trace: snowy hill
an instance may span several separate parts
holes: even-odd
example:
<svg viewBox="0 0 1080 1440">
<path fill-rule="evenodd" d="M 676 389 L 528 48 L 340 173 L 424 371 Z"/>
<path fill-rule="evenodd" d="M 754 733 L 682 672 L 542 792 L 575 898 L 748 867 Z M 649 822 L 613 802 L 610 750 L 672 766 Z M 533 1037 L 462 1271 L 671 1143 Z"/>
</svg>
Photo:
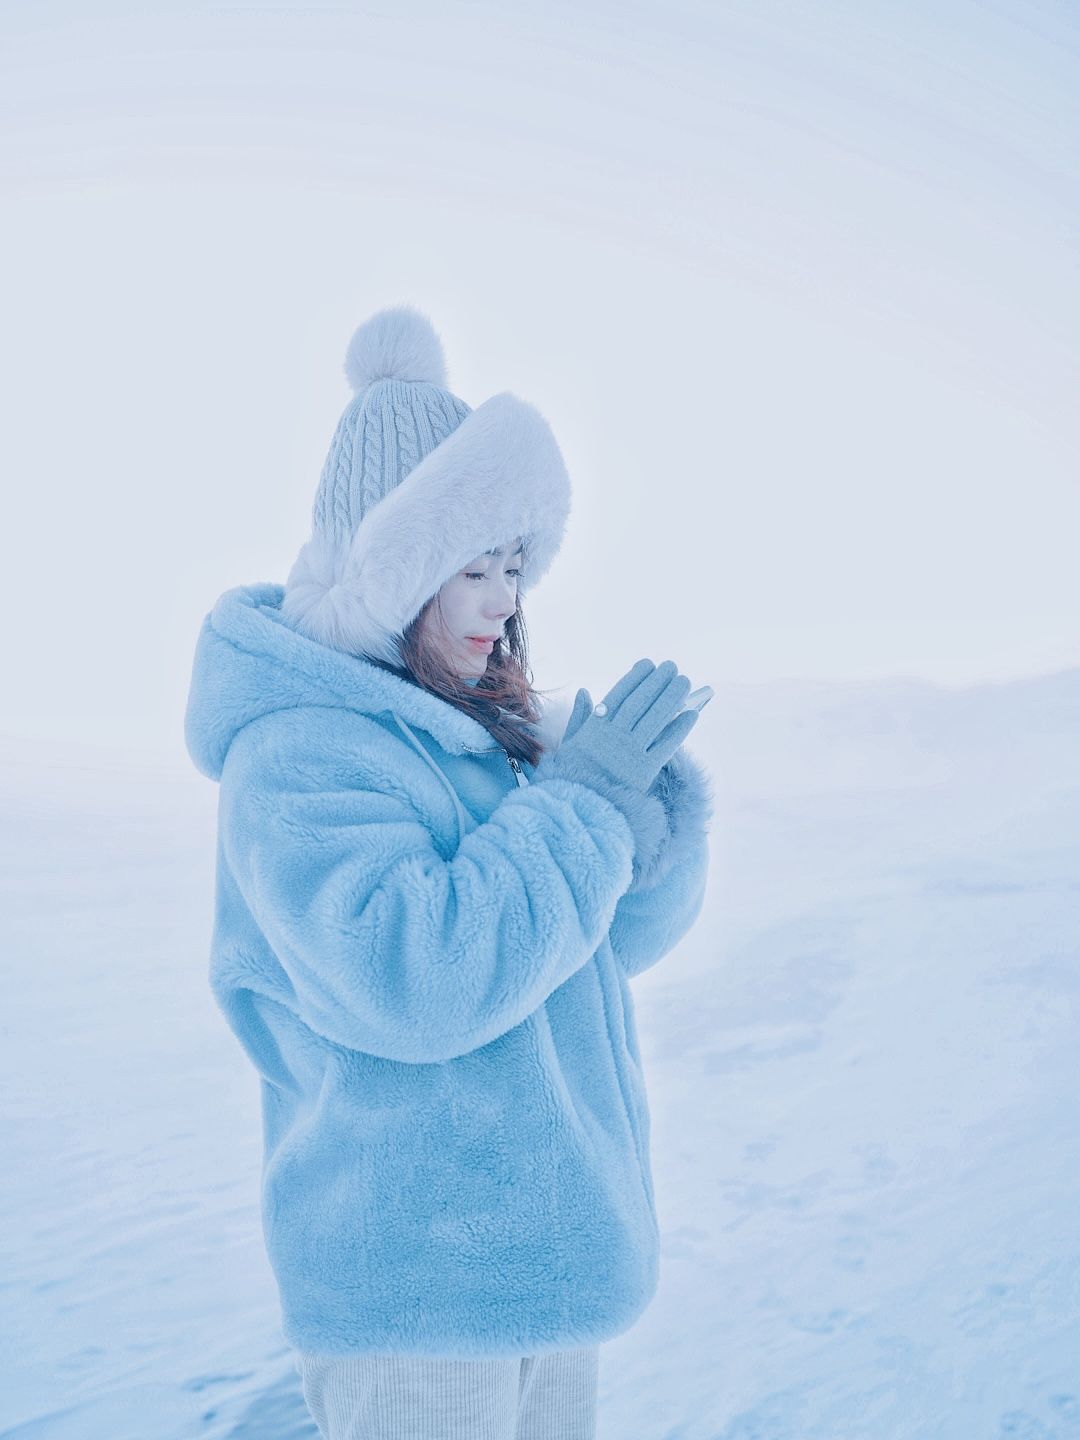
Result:
<svg viewBox="0 0 1080 1440">
<path fill-rule="evenodd" d="M 1080 669 L 1031 680 L 950 690 L 917 682 L 719 686 L 690 743 L 714 772 L 717 797 L 710 896 L 700 922 L 678 951 L 634 983 L 653 1117 L 653 1159 L 664 1246 L 661 1290 L 638 1326 L 601 1350 L 602 1440 L 852 1440 L 1080 1437 L 1080 1105 L 1076 1056 L 1080 998 Z M 216 791 L 179 756 L 165 760 L 8 740 L 0 745 L 5 902 L 4 1157 L 0 1436 L 22 1440 L 284 1440 L 317 1434 L 302 1404 L 258 1231 L 259 1118 L 256 1080 L 206 989 Z"/>
</svg>

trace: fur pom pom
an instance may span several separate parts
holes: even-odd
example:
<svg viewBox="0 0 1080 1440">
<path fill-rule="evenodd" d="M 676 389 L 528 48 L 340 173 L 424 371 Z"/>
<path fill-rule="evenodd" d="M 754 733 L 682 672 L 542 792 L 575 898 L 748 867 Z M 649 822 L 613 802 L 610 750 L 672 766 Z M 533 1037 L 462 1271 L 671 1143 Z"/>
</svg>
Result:
<svg viewBox="0 0 1080 1440">
<path fill-rule="evenodd" d="M 428 317 L 414 307 L 403 305 L 379 310 L 356 329 L 347 348 L 344 367 L 346 379 L 357 394 L 378 379 L 396 379 L 412 382 L 424 382 L 446 389 L 446 369 L 442 344 Z"/>
</svg>

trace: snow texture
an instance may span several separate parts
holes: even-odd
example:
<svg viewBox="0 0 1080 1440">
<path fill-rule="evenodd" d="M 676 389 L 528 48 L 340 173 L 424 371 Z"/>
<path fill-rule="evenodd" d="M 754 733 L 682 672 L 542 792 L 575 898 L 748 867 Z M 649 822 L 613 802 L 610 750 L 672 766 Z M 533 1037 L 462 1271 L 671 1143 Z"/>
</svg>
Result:
<svg viewBox="0 0 1080 1440">
<path fill-rule="evenodd" d="M 1080 669 L 1033 680 L 949 690 L 923 684 L 720 686 L 693 739 L 716 784 L 710 889 L 699 924 L 663 962 L 634 982 L 651 1111 L 663 1270 L 657 1298 L 634 1329 L 601 1350 L 601 1440 L 1071 1439 L 1080 1435 L 1080 1123 L 1076 1064 L 1080 821 Z M 4 1148 L 0 1435 L 7 1440 L 288 1440 L 317 1434 L 303 1405 L 258 1230 L 258 1085 L 205 984 L 217 788 L 191 772 L 186 756 L 165 761 L 7 740 L 1 753 L 5 898 Z"/>
</svg>

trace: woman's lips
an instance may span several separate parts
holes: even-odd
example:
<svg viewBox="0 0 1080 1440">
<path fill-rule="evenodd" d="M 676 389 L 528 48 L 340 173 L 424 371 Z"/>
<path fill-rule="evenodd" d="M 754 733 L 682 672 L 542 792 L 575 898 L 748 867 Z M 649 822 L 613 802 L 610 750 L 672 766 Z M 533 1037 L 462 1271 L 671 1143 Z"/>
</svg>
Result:
<svg viewBox="0 0 1080 1440">
<path fill-rule="evenodd" d="M 468 642 L 474 647 L 488 654 L 492 653 L 495 641 L 487 641 L 478 639 L 474 637 L 466 637 Z"/>
</svg>

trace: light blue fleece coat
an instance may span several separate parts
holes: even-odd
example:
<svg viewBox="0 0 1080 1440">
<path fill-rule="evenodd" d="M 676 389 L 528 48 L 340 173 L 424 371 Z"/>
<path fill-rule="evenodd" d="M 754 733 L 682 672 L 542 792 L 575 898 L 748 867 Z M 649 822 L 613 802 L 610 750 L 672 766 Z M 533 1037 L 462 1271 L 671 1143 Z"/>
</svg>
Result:
<svg viewBox="0 0 1080 1440">
<path fill-rule="evenodd" d="M 635 876 L 633 831 L 622 809 L 591 785 L 512 768 L 507 753 L 474 718 L 369 661 L 306 638 L 281 618 L 281 585 L 238 586 L 222 595 L 199 632 L 185 724 L 189 753 L 202 774 L 220 782 L 216 890 L 209 979 L 219 1007 L 260 1075 L 263 1124 L 262 1224 L 288 1342 L 302 1351 L 471 1357 L 537 1353 L 598 1343 L 623 1333 L 645 1309 L 658 1284 L 658 1231 L 649 1158 L 649 1120 L 629 980 L 661 958 L 689 928 L 703 905 L 712 787 L 683 744 L 656 781 L 669 832 L 647 872 Z"/>
</svg>

